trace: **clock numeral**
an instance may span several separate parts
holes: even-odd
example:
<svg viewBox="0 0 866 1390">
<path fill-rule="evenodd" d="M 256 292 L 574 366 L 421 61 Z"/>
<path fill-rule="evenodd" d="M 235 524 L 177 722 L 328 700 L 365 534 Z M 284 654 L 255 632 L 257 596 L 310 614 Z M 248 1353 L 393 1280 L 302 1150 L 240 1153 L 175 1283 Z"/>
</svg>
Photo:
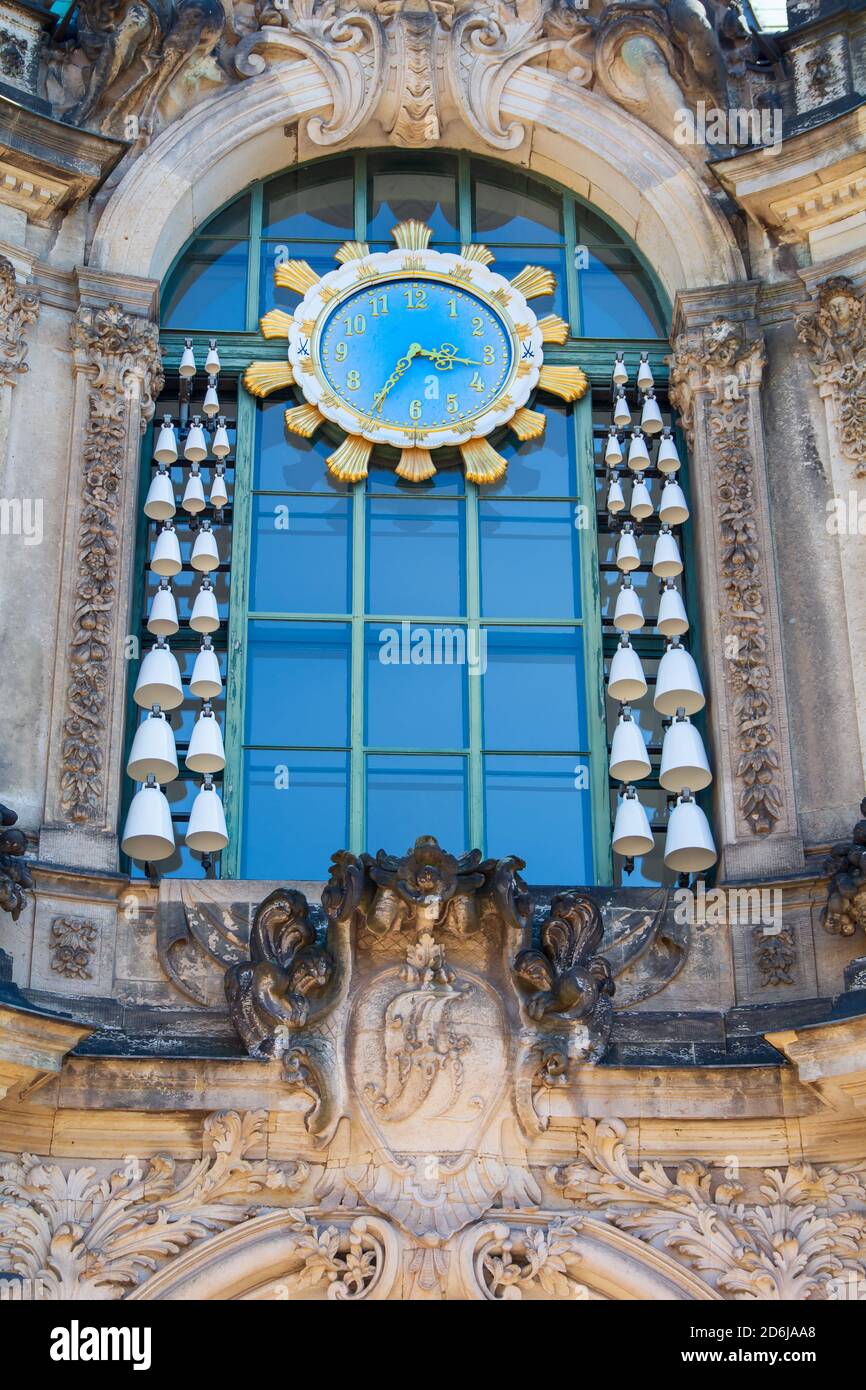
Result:
<svg viewBox="0 0 866 1390">
<path fill-rule="evenodd" d="M 428 307 L 427 300 L 427 292 L 425 288 L 417 285 L 409 285 L 404 291 L 407 307 L 412 310 L 417 309 L 425 309 Z"/>
<path fill-rule="evenodd" d="M 471 389 L 479 393 L 484 393 L 485 385 L 481 375 L 475 371 L 469 384 L 470 388 Z"/>
<path fill-rule="evenodd" d="M 349 390 L 355 391 L 359 389 L 361 384 L 361 376 L 358 370 L 352 369 L 347 374 L 346 381 L 346 385 Z"/>
<path fill-rule="evenodd" d="M 449 316 L 455 319 L 458 315 L 457 306 L 457 299 L 455 295 L 449 296 L 447 301 L 449 306 Z"/>
<path fill-rule="evenodd" d="M 476 337 L 483 336 L 484 324 L 482 317 L 478 316 L 474 316 L 472 320 L 473 331 L 471 336 Z"/>
<path fill-rule="evenodd" d="M 374 318 L 388 314 L 388 297 L 386 293 L 371 296 L 371 313 Z"/>
<path fill-rule="evenodd" d="M 485 365 L 493 365 L 495 361 L 495 354 L 493 346 L 489 345 L 485 345 L 483 349 L 483 361 Z"/>
<path fill-rule="evenodd" d="M 449 393 L 446 398 L 446 406 L 448 413 L 452 415 L 457 413 L 459 409 L 459 403 L 457 395 L 453 393 Z"/>
<path fill-rule="evenodd" d="M 366 320 L 364 315 L 359 313 L 352 316 L 347 317 L 345 328 L 345 336 L 347 337 L 364 335 L 366 328 Z"/>
<path fill-rule="evenodd" d="M 335 358 L 338 363 L 341 363 L 345 361 L 348 355 L 348 346 L 343 340 L 335 347 Z"/>
<path fill-rule="evenodd" d="M 410 403 L 409 410 L 410 419 L 411 418 L 416 421 L 420 419 L 422 415 L 422 403 L 420 399 L 415 399 Z"/>
</svg>

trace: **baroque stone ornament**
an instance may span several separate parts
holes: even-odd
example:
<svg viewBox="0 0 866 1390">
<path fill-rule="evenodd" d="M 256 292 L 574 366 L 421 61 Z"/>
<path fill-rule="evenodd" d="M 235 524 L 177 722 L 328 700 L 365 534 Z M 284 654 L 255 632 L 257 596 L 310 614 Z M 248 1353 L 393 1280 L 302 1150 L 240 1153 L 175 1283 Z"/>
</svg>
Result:
<svg viewBox="0 0 866 1390">
<path fill-rule="evenodd" d="M 29 371 L 26 360 L 27 344 L 24 334 L 27 327 L 37 319 L 40 306 L 39 296 L 34 291 L 22 288 L 17 282 L 14 267 L 7 257 L 0 255 L 0 385 L 14 386 L 20 374 Z"/>
<path fill-rule="evenodd" d="M 671 362 L 670 394 L 693 450 L 695 446 L 698 410 L 706 409 L 707 470 L 714 489 L 718 528 L 722 634 L 726 645 L 723 669 L 730 689 L 738 757 L 733 769 L 739 786 L 739 811 L 755 835 L 770 834 L 783 812 L 779 734 L 776 719 L 768 619 L 768 559 L 762 552 L 756 515 L 756 465 L 750 418 L 750 392 L 759 384 L 766 358 L 762 339 L 749 339 L 740 326 L 720 316 L 703 330 L 683 332 L 676 338 Z"/>
<path fill-rule="evenodd" d="M 663 1164 L 646 1162 L 636 1171 L 629 1162 L 625 1145 L 627 1127 L 621 1120 L 585 1121 L 578 1142 L 578 1162 L 549 1168 L 548 1181 L 579 1208 L 603 1215 L 614 1226 L 657 1248 L 672 1250 L 676 1258 L 701 1273 L 723 1297 L 734 1299 L 791 1300 L 843 1298 L 848 1274 L 862 1289 L 866 1271 L 866 1164 L 798 1166 L 756 1174 L 750 1192 L 738 1181 L 714 1175 L 708 1167 L 692 1160 L 669 1173 Z"/>
<path fill-rule="evenodd" d="M 768 931 L 764 926 L 755 926 L 753 930 L 754 960 L 761 977 L 761 982 L 764 987 L 793 985 L 794 981 L 791 972 L 797 956 L 795 936 L 792 929 L 784 928 L 774 931 Z"/>
<path fill-rule="evenodd" d="M 819 285 L 815 306 L 797 319 L 798 338 L 811 350 L 809 360 L 821 397 L 832 401 L 841 454 L 854 466 L 854 477 L 866 478 L 866 295 L 857 291 L 852 281 L 846 276 L 834 276 Z"/>
<path fill-rule="evenodd" d="M 96 948 L 97 932 L 92 923 L 80 918 L 58 917 L 53 920 L 50 933 L 50 969 L 69 979 L 92 979 L 92 973 L 89 967 Z"/>
<path fill-rule="evenodd" d="M 111 708 L 115 634 L 120 600 L 118 589 L 121 502 L 131 429 L 147 425 L 163 382 L 157 327 L 145 319 L 125 313 L 118 303 L 102 308 L 80 307 L 71 326 L 71 337 L 77 365 L 90 377 L 82 452 L 82 492 L 78 522 L 77 559 L 61 752 L 60 804 L 64 818 L 76 823 L 102 823 L 106 796 L 105 769 L 108 712 Z"/>
<path fill-rule="evenodd" d="M 826 862 L 826 872 L 831 875 L 827 899 L 822 915 L 822 925 L 829 934 L 848 936 L 854 935 L 859 926 L 866 932 L 866 797 L 860 804 L 861 819 L 855 824 L 850 840 L 834 845 Z"/>
<path fill-rule="evenodd" d="M 27 864 L 20 861 L 26 850 L 26 838 L 23 831 L 14 829 L 18 818 L 17 813 L 0 803 L 0 908 L 10 914 L 13 920 L 18 919 L 26 903 L 26 892 L 33 889 L 33 882 Z"/>
</svg>

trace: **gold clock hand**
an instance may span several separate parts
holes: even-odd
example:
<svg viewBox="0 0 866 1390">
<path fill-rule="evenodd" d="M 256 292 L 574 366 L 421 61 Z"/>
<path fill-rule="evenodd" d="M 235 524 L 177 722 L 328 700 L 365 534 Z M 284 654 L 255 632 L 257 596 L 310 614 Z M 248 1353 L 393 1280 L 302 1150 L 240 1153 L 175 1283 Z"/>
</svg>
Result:
<svg viewBox="0 0 866 1390">
<path fill-rule="evenodd" d="M 437 370 L 449 370 L 454 363 L 458 363 L 477 366 L 482 365 L 480 361 L 456 355 L 456 349 L 450 344 L 444 344 L 435 350 L 427 350 L 419 347 L 418 355 L 432 359 Z"/>
<path fill-rule="evenodd" d="M 411 343 L 408 348 L 406 354 L 398 360 L 394 370 L 384 384 L 380 391 L 373 396 L 373 405 L 375 413 L 381 413 L 382 408 L 386 397 L 389 392 L 409 367 L 414 357 L 422 353 L 422 349 L 418 343 Z"/>
</svg>

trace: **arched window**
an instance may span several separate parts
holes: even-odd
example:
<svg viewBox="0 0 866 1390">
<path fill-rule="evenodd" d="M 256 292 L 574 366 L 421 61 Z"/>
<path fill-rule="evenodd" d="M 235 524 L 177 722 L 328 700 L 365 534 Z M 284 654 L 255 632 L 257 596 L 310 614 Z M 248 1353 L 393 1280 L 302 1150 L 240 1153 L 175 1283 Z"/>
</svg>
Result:
<svg viewBox="0 0 866 1390">
<path fill-rule="evenodd" d="M 610 824 L 616 793 L 607 776 L 607 742 L 618 712 L 604 696 L 605 667 L 618 638 L 610 622 L 618 583 L 602 453 L 611 411 L 610 373 L 615 351 L 624 348 L 632 382 L 641 351 L 648 352 L 665 413 L 667 306 L 639 255 L 605 217 L 562 188 L 495 164 L 456 154 L 369 153 L 320 161 L 255 184 L 210 219 L 178 257 L 164 284 L 161 313 L 168 382 L 156 416 L 181 408 L 177 373 L 185 337 L 192 339 L 200 371 L 210 336 L 220 341 L 220 401 L 229 423 L 228 504 L 215 528 L 222 564 L 214 579 L 222 623 L 214 638 L 227 687 L 214 708 L 225 724 L 227 763 L 221 782 L 231 838 L 217 871 L 224 876 L 320 879 L 335 847 L 399 849 L 420 833 L 433 833 L 454 852 L 478 845 L 489 855 L 523 854 L 534 882 L 611 883 Z M 507 433 L 495 445 L 509 460 L 506 478 L 488 487 L 466 481 L 454 454 L 425 485 L 402 481 L 386 448 L 373 454 L 367 480 L 351 486 L 335 482 L 324 466 L 337 434 L 305 441 L 284 432 L 283 415 L 292 389 L 258 402 L 239 383 L 251 358 L 285 360 L 285 347 L 259 335 L 259 315 L 276 306 L 291 311 L 299 296 L 274 287 L 273 269 L 282 259 L 306 259 L 319 274 L 334 269 L 337 246 L 354 238 L 386 250 L 394 225 L 410 217 L 429 223 L 439 250 L 479 240 L 495 255 L 494 270 L 510 278 L 528 261 L 554 270 L 558 288 L 537 312 L 557 312 L 571 325 L 568 343 L 546 350 L 546 361 L 580 364 L 594 390 L 575 406 L 548 406 L 544 438 L 518 445 Z M 187 625 L 199 577 L 188 565 L 194 530 L 177 514 L 184 569 L 174 582 L 181 627 L 171 643 L 187 683 L 199 640 Z M 664 644 L 652 625 L 658 602 L 650 562 L 657 523 L 647 522 L 639 542 L 641 564 L 632 577 L 643 599 L 648 625 L 634 640 L 651 678 Z M 196 784 L 183 775 L 167 787 L 180 849 L 161 871 L 184 876 L 202 871 L 182 840 Z M 641 798 L 662 831 L 665 796 L 655 779 L 662 725 L 650 707 L 637 712 L 654 763 Z M 157 528 L 151 525 L 140 544 L 142 642 L 152 642 L 144 625 L 157 580 L 145 568 Z M 200 702 L 190 697 L 172 718 L 181 755 Z M 665 882 L 659 842 L 628 882 Z M 171 470 L 179 493 L 188 472 L 181 463 Z M 142 465 L 146 483 L 153 467 L 149 440 Z"/>
</svg>

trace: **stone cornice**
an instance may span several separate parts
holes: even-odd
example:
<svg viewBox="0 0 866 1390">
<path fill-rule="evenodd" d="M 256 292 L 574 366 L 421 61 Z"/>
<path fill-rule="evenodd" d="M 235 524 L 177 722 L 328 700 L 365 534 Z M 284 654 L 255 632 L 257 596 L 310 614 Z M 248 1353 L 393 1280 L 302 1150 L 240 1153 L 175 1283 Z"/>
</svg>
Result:
<svg viewBox="0 0 866 1390">
<path fill-rule="evenodd" d="M 94 1031 L 92 1027 L 78 1022 L 72 1018 L 41 1009 L 25 1000 L 14 986 L 0 984 L 0 1096 L 5 1096 L 8 1103 L 15 1096 L 21 1098 L 22 1089 L 30 1090 L 45 1077 L 60 1072 L 66 1054 Z"/>
<path fill-rule="evenodd" d="M 0 93 L 0 201 L 26 212 L 33 222 L 50 223 L 71 206 L 94 192 L 119 161 L 128 147 L 127 142 L 75 128 L 16 102 Z"/>
<path fill-rule="evenodd" d="M 854 1109 L 866 1116 L 866 1018 L 861 1017 L 846 1021 L 766 1034 L 767 1041 L 784 1055 L 796 1069 L 799 1082 L 813 1091 L 827 1107 L 835 1111 Z"/>
</svg>

